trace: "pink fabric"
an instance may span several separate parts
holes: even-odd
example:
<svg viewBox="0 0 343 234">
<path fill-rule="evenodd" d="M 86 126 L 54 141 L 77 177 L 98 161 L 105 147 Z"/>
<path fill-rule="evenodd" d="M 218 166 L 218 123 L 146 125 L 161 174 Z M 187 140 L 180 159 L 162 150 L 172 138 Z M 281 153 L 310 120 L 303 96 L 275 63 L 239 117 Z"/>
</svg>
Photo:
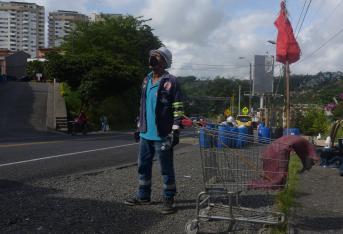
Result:
<svg viewBox="0 0 343 234">
<path fill-rule="evenodd" d="M 281 187 L 286 183 L 288 172 L 288 166 L 290 154 L 291 151 L 294 150 L 301 160 L 304 166 L 306 158 L 310 158 L 315 161 L 319 160 L 315 150 L 314 146 L 305 139 L 299 136 L 290 135 L 288 136 L 284 136 L 276 140 L 265 149 L 262 156 L 263 168 L 263 172 L 262 179 L 258 180 L 253 180 L 249 183 L 248 187 L 252 189 L 277 189 Z"/>
</svg>

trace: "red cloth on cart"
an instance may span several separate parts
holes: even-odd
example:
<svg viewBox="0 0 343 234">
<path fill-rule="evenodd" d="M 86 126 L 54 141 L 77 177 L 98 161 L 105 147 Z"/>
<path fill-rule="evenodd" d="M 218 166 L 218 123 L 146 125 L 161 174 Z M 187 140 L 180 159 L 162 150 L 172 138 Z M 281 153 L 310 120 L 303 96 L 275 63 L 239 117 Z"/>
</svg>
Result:
<svg viewBox="0 0 343 234">
<path fill-rule="evenodd" d="M 266 148 L 262 154 L 263 172 L 262 179 L 258 180 L 253 180 L 249 183 L 248 187 L 251 189 L 278 189 L 285 185 L 287 179 L 288 171 L 288 167 L 289 159 L 291 151 L 294 151 L 298 155 L 302 162 L 303 166 L 306 166 L 306 160 L 309 158 L 315 161 L 319 160 L 315 149 L 313 145 L 308 142 L 305 138 L 299 136 L 289 135 L 277 139 Z"/>
</svg>

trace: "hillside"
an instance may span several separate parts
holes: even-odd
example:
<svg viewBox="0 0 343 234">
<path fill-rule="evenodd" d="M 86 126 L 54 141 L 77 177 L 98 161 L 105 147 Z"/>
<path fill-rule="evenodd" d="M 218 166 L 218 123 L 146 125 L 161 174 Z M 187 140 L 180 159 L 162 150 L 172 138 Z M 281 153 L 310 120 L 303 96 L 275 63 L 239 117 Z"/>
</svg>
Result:
<svg viewBox="0 0 343 234">
<path fill-rule="evenodd" d="M 315 104 L 322 105 L 333 102 L 333 97 L 334 97 L 343 92 L 343 72 L 321 72 L 315 75 L 295 75 L 291 76 L 291 95 L 293 103 L 298 103 Z M 280 90 L 283 90 L 283 87 L 280 87 Z"/>
</svg>

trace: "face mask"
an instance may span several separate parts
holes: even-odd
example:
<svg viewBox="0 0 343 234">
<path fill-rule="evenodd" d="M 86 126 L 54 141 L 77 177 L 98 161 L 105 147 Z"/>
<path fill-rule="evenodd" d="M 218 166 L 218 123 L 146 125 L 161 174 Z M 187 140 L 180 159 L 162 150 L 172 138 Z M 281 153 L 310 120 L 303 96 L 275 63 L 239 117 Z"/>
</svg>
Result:
<svg viewBox="0 0 343 234">
<path fill-rule="evenodd" d="M 151 56 L 149 59 L 149 65 L 152 67 L 154 67 L 158 65 L 159 63 L 158 59 L 154 56 Z"/>
</svg>

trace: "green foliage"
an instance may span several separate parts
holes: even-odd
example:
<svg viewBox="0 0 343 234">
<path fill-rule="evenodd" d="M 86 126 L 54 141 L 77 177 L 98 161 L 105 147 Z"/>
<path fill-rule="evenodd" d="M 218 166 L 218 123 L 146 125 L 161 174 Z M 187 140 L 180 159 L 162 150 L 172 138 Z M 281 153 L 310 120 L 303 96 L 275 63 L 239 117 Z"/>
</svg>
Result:
<svg viewBox="0 0 343 234">
<path fill-rule="evenodd" d="M 69 119 L 72 119 L 78 116 L 79 113 L 81 108 L 81 100 L 80 95 L 78 91 L 73 91 L 70 87 L 70 86 L 65 83 L 62 83 L 61 88 L 61 93 L 64 97 L 66 104 Z"/>
<path fill-rule="evenodd" d="M 65 54 L 51 53 L 48 56 L 48 61 L 49 74 L 61 81 L 67 82 L 73 90 L 79 89 L 82 101 L 88 104 L 95 104 L 109 97 L 119 95 L 132 87 L 136 87 L 140 85 L 141 81 L 148 70 L 147 63 L 149 51 L 160 46 L 161 44 L 158 38 L 152 34 L 152 29 L 146 24 L 144 20 L 140 20 L 131 16 L 108 18 L 100 22 L 86 22 L 78 24 L 75 30 L 70 35 L 62 47 Z"/>
<path fill-rule="evenodd" d="M 111 129 L 115 129 L 119 130 L 131 128 L 135 128 L 135 119 L 138 115 L 138 109 L 139 91 L 130 89 L 124 93 L 119 96 L 113 97 L 108 97 L 97 106 L 92 106 L 89 110 L 89 119 L 99 127 L 100 127 L 100 117 L 104 115 L 108 118 Z"/>
<path fill-rule="evenodd" d="M 66 83 L 75 94 L 70 101 L 75 104 L 67 104 L 74 112 L 77 98 L 81 101 L 80 108 L 88 111 L 90 118 L 97 122 L 98 115 L 104 114 L 109 110 L 116 111 L 112 113 L 108 113 L 109 121 L 117 122 L 119 117 L 129 113 L 136 116 L 138 108 L 139 97 L 140 91 L 139 87 L 144 77 L 148 72 L 148 57 L 150 50 L 155 49 L 161 46 L 161 42 L 152 32 L 150 26 L 146 25 L 146 21 L 141 19 L 130 16 L 124 16 L 122 17 L 111 17 L 99 22 L 85 22 L 78 24 L 76 28 L 70 35 L 62 46 L 63 53 L 51 52 L 47 56 L 48 61 L 46 65 L 46 69 L 49 76 Z M 124 121 L 132 121 L 127 118 L 119 118 Z M 130 101 L 128 105 L 124 105 L 129 99 Z M 130 90 L 131 96 L 127 97 Z M 129 97 L 135 97 L 134 101 Z"/>
<path fill-rule="evenodd" d="M 320 72 L 315 75 L 292 75 L 290 79 L 290 89 L 292 93 L 292 103 L 306 103 L 322 105 L 333 102 L 332 98 L 342 92 L 343 88 L 343 74 L 340 72 L 326 72 L 324 73 Z M 279 93 L 283 93 L 283 81 L 281 81 L 280 86 Z"/>
<path fill-rule="evenodd" d="M 278 193 L 276 198 L 276 202 L 278 209 L 279 210 L 286 215 L 286 219 L 290 212 L 290 209 L 296 205 L 295 200 L 296 193 L 299 182 L 299 174 L 298 174 L 302 167 L 302 165 L 300 159 L 295 154 L 291 154 L 288 170 L 288 174 L 287 185 L 284 190 Z M 273 228 L 271 233 L 276 234 L 287 233 L 287 219 L 286 222 L 274 228 Z"/>
<path fill-rule="evenodd" d="M 44 62 L 43 62 L 36 60 L 34 61 L 28 62 L 26 69 L 26 72 L 29 77 L 34 78 L 35 78 L 36 74 L 39 73 L 43 74 L 44 77 L 45 75 L 45 69 Z"/>
<path fill-rule="evenodd" d="M 241 96 L 242 100 L 242 106 L 248 105 L 248 98 L 243 96 L 243 92 L 249 90 L 249 81 L 244 80 L 240 80 L 232 78 L 227 79 L 220 77 L 218 77 L 212 80 L 199 80 L 192 76 L 188 77 L 178 77 L 178 80 L 181 86 L 183 93 L 185 97 L 185 106 L 186 114 L 190 116 L 193 115 L 209 117 L 214 117 L 223 114 L 224 110 L 230 106 L 230 102 L 229 98 L 225 101 L 221 100 L 217 101 L 213 100 L 207 100 L 206 97 L 230 97 L 234 96 L 237 103 L 238 97 L 239 84 L 242 88 L 242 92 Z"/>
<path fill-rule="evenodd" d="M 336 106 L 332 113 L 333 113 L 333 115 L 334 119 L 339 120 L 343 119 L 343 102 L 342 102 L 337 105 Z"/>
<path fill-rule="evenodd" d="M 324 111 L 320 110 L 312 110 L 308 112 L 303 116 L 299 118 L 296 124 L 297 127 L 300 128 L 301 132 L 307 135 L 313 136 L 318 134 L 319 133 L 325 133 L 329 130 L 330 123 L 328 119 L 325 115 Z"/>
</svg>

